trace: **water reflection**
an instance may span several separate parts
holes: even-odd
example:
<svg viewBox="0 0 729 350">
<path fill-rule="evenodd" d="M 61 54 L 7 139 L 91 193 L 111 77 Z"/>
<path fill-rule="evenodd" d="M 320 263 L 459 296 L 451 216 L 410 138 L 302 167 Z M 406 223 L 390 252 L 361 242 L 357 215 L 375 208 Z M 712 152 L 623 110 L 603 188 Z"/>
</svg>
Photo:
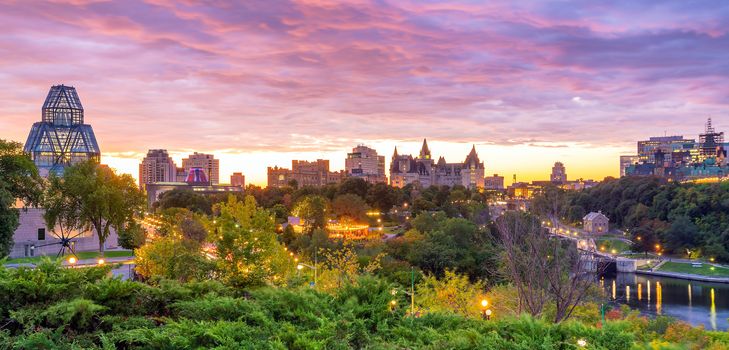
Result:
<svg viewBox="0 0 729 350">
<path fill-rule="evenodd" d="M 607 276 L 599 283 L 606 292 L 611 303 L 626 304 L 648 315 L 665 315 L 681 319 L 694 325 L 704 325 L 707 329 L 724 330 L 729 329 L 729 285 L 725 284 L 708 283 L 642 275 L 619 273 L 613 276 Z"/>
</svg>

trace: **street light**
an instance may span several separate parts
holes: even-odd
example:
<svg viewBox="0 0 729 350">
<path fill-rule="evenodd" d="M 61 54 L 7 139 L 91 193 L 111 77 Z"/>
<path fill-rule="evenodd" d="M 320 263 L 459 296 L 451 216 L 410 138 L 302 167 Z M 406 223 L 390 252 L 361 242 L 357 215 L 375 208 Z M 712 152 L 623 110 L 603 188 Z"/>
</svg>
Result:
<svg viewBox="0 0 729 350">
<path fill-rule="evenodd" d="M 303 268 L 307 267 L 313 270 L 314 272 L 314 286 L 318 285 L 317 284 L 317 268 L 314 266 L 309 265 L 304 263 L 298 263 L 297 268 L 298 271 L 297 272 L 302 270 Z"/>
<path fill-rule="evenodd" d="M 72 256 L 68 258 L 68 263 L 72 268 L 77 262 L 77 261 L 76 257 Z"/>
<path fill-rule="evenodd" d="M 587 346 L 587 341 L 584 339 L 579 339 L 578 341 L 577 339 L 577 344 L 579 347 L 583 347 L 583 348 Z"/>
<path fill-rule="evenodd" d="M 484 320 L 490 320 L 490 319 L 492 312 L 490 309 L 487 309 L 488 303 L 488 302 L 485 298 L 483 299 L 482 299 L 480 303 L 482 311 L 481 309 L 481 313 L 482 317 Z"/>
<path fill-rule="evenodd" d="M 100 266 L 105 264 L 105 259 L 101 258 L 100 257 L 97 261 L 97 264 L 100 265 Z"/>
</svg>

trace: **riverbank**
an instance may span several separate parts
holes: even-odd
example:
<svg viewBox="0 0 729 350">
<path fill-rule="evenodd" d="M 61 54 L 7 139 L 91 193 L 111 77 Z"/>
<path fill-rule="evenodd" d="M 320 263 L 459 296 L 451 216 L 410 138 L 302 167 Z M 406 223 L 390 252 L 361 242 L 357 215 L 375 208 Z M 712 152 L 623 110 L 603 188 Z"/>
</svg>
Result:
<svg viewBox="0 0 729 350">
<path fill-rule="evenodd" d="M 660 271 L 642 270 L 639 269 L 634 272 L 637 274 L 648 275 L 664 277 L 668 277 L 680 279 L 706 282 L 723 283 L 729 284 L 729 277 L 716 277 L 693 274 Z"/>
</svg>

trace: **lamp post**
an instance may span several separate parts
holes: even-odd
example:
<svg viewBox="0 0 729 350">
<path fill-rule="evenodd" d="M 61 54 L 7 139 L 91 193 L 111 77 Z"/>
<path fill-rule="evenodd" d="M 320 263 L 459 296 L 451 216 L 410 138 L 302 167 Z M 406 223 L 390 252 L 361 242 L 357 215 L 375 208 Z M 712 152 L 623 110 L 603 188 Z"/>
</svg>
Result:
<svg viewBox="0 0 729 350">
<path fill-rule="evenodd" d="M 481 307 L 481 311 L 482 319 L 486 320 L 490 320 L 491 314 L 492 316 L 492 311 L 486 307 L 488 307 L 488 302 L 485 298 L 483 299 L 482 299 L 480 303 Z"/>
<path fill-rule="evenodd" d="M 303 269 L 305 267 L 312 269 L 314 273 L 314 286 L 318 285 L 317 284 L 317 270 L 316 266 L 312 266 L 307 264 L 302 263 L 298 263 L 297 268 L 297 273 Z"/>
<path fill-rule="evenodd" d="M 68 258 L 68 264 L 72 269 L 77 262 L 77 261 L 76 257 L 72 256 Z"/>
</svg>

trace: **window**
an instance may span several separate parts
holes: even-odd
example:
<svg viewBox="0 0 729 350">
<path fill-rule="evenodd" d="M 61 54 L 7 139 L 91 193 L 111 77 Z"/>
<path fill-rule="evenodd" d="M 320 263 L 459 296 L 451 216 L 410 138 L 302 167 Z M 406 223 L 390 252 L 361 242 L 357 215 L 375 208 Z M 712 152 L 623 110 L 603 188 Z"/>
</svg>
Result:
<svg viewBox="0 0 729 350">
<path fill-rule="evenodd" d="M 42 241 L 46 239 L 46 232 L 45 228 L 39 228 L 37 231 L 37 240 Z"/>
</svg>

